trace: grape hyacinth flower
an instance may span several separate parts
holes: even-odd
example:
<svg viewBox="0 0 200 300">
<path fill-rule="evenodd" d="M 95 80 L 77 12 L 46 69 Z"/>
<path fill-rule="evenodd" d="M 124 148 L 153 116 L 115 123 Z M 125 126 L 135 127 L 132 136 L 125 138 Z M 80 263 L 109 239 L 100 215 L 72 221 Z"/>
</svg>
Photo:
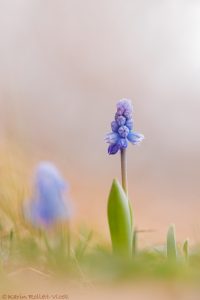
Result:
<svg viewBox="0 0 200 300">
<path fill-rule="evenodd" d="M 49 162 L 41 162 L 38 166 L 36 170 L 33 194 L 30 200 L 27 204 L 25 208 L 25 213 L 26 217 L 34 226 L 38 227 L 47 228 L 51 227 L 60 221 L 66 221 L 70 219 L 71 213 L 71 208 L 70 204 L 68 200 L 64 198 L 64 193 L 67 189 L 67 184 L 63 179 L 61 175 L 55 166 Z"/>
<path fill-rule="evenodd" d="M 123 99 L 117 102 L 117 111 L 115 115 L 115 119 L 116 120 L 112 121 L 111 126 L 112 132 L 107 134 L 106 138 L 106 142 L 109 143 L 108 152 L 111 155 L 116 154 L 119 150 L 126 149 L 128 145 L 128 141 L 134 145 L 138 144 L 142 141 L 144 137 L 142 134 L 134 132 L 133 129 L 133 116 L 132 118 L 133 111 L 133 107 L 130 99 Z"/>
<path fill-rule="evenodd" d="M 133 124 L 134 126 L 133 117 L 133 108 L 131 100 L 123 98 L 117 102 L 117 111 L 115 115 L 115 120 L 111 122 L 111 126 L 112 132 L 107 134 L 105 140 L 109 144 L 108 151 L 109 154 L 112 155 L 116 154 L 120 149 L 121 155 L 121 160 L 122 182 L 122 186 L 127 194 L 127 190 L 126 159 L 126 151 L 125 151 L 128 146 L 129 142 L 134 145 L 138 145 L 145 137 L 141 134 L 133 131 Z"/>
</svg>

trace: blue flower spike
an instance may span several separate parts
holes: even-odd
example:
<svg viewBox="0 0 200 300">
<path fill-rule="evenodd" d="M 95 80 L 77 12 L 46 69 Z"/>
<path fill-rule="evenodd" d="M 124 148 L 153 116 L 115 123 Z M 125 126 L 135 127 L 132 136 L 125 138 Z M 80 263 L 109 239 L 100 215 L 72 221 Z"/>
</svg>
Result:
<svg viewBox="0 0 200 300">
<path fill-rule="evenodd" d="M 71 207 L 68 199 L 65 199 L 64 194 L 67 189 L 67 185 L 56 167 L 52 163 L 48 162 L 41 162 L 38 166 L 36 170 L 34 183 L 33 194 L 30 200 L 27 204 L 25 209 L 25 213 L 26 217 L 34 226 L 43 228 L 47 228 L 51 227 L 60 221 L 66 221 L 70 219 L 71 215 Z"/>
<path fill-rule="evenodd" d="M 111 123 L 111 130 L 113 131 L 107 134 L 105 140 L 109 144 L 108 151 L 109 155 L 113 155 L 119 152 L 120 150 L 121 154 L 121 164 L 122 182 L 122 186 L 126 194 L 128 195 L 127 178 L 127 174 L 126 149 L 129 143 L 136 145 L 140 144 L 144 137 L 143 135 L 134 131 L 133 112 L 133 106 L 131 100 L 123 98 L 117 102 L 117 111 L 115 114 L 115 119 Z"/>
<path fill-rule="evenodd" d="M 117 111 L 115 115 L 115 119 L 116 120 L 112 121 L 111 126 L 112 132 L 111 132 L 107 134 L 105 139 L 108 144 L 109 144 L 108 151 L 109 154 L 112 155 L 116 154 L 119 150 L 126 149 L 128 146 L 128 142 L 129 142 L 134 145 L 138 145 L 144 138 L 145 137 L 141 134 L 133 131 L 133 108 L 131 100 L 127 99 L 122 99 L 117 102 Z"/>
</svg>

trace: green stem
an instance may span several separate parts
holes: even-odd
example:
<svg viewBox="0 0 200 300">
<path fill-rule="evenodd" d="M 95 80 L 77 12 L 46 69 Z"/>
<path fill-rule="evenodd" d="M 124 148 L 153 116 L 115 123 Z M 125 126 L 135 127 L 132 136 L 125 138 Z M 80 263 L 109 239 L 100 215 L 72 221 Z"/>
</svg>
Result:
<svg viewBox="0 0 200 300">
<path fill-rule="evenodd" d="M 127 173 L 127 162 L 126 153 L 126 149 L 121 149 L 121 170 L 122 182 L 122 186 L 127 196 L 128 196 L 128 188 Z"/>
<path fill-rule="evenodd" d="M 67 244 L 68 258 L 70 258 L 71 254 L 71 237 L 70 226 L 70 222 L 68 219 L 67 224 Z"/>
</svg>

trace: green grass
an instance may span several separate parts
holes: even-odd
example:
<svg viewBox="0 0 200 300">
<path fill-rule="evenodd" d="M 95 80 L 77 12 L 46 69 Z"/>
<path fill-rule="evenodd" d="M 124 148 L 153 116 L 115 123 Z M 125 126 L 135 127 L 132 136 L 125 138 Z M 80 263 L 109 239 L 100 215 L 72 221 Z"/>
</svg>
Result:
<svg viewBox="0 0 200 300">
<path fill-rule="evenodd" d="M 81 227 L 77 232 L 70 232 L 70 238 L 67 224 L 63 224 L 48 232 L 34 229 L 31 225 L 25 222 L 22 213 L 22 204 L 28 193 L 26 172 L 22 172 L 23 169 L 19 163 L 19 159 L 15 159 L 5 151 L 0 153 L 2 163 L 1 165 L 0 196 L 0 282 L 10 274 L 21 269 L 31 268 L 46 275 L 68 277 L 85 281 L 89 280 L 110 282 L 116 281 L 145 279 L 168 280 L 199 281 L 200 277 L 200 248 L 196 247 L 191 249 L 189 244 L 179 245 L 175 248 L 174 234 L 172 230 L 168 233 L 168 249 L 166 242 L 166 237 L 163 237 L 163 247 L 159 252 L 157 247 L 153 247 L 149 249 L 137 249 L 137 241 L 140 237 L 139 233 L 135 233 L 133 257 L 113 255 L 112 250 L 111 241 L 106 241 L 90 228 Z M 176 259 L 170 259 L 166 256 L 168 250 L 168 256 L 176 256 Z M 173 254 L 177 251 L 176 255 Z"/>
<path fill-rule="evenodd" d="M 136 254 L 132 257 L 118 257 L 113 255 L 110 243 L 104 242 L 89 230 L 81 228 L 78 234 L 72 236 L 70 254 L 68 250 L 68 242 L 67 235 L 63 234 L 64 228 L 57 228 L 55 232 L 43 232 L 21 225 L 20 232 L 18 228 L 14 228 L 6 233 L 1 226 L 0 237 L 0 275 L 6 275 L 22 268 L 33 268 L 45 274 L 52 274 L 56 276 L 70 276 L 77 279 L 103 281 L 120 281 L 133 279 L 152 278 L 159 280 L 163 279 L 190 280 L 200 280 L 200 250 L 192 251 L 187 259 L 179 252 L 176 261 L 167 259 L 165 246 L 162 251 L 157 251 L 156 248 L 141 250 L 138 249 Z"/>
</svg>

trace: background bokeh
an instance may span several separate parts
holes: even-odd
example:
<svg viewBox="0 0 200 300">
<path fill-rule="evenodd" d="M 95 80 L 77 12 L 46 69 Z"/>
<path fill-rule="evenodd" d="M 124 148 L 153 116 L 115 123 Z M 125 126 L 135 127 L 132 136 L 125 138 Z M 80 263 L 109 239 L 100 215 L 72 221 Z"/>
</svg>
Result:
<svg viewBox="0 0 200 300">
<path fill-rule="evenodd" d="M 154 231 L 141 234 L 140 241 L 145 245 L 161 241 L 170 223 L 176 223 L 178 240 L 188 236 L 194 242 L 199 241 L 200 188 L 199 184 L 200 168 L 200 147 L 199 124 L 200 98 L 200 2 L 193 0 L 103 0 L 99 1 L 85 0 L 43 0 L 0 0 L 0 132 L 1 142 L 12 140 L 30 161 L 31 168 L 41 159 L 53 160 L 60 168 L 70 183 L 70 194 L 74 204 L 76 222 L 82 222 L 95 227 L 98 231 L 108 234 L 106 215 L 107 196 L 113 177 L 120 177 L 119 156 L 109 157 L 104 139 L 105 134 L 110 130 L 110 123 L 115 111 L 115 102 L 122 97 L 132 98 L 134 105 L 135 129 L 145 135 L 145 140 L 140 147 L 130 147 L 128 151 L 129 191 L 130 197 L 134 204 L 135 221 L 139 229 L 150 229 Z"/>
</svg>

